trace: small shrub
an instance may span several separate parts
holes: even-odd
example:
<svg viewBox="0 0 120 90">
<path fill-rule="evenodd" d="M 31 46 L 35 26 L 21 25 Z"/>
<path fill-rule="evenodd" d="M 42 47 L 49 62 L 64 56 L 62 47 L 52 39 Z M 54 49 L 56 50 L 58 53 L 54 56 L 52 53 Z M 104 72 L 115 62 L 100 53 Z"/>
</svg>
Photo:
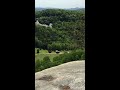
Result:
<svg viewBox="0 0 120 90">
<path fill-rule="evenodd" d="M 61 64 L 62 62 L 61 57 L 63 56 L 57 56 L 53 58 L 53 65 L 55 66 Z"/>
<path fill-rule="evenodd" d="M 37 55 L 39 53 L 39 49 L 37 49 Z"/>
<path fill-rule="evenodd" d="M 50 62 L 50 60 L 49 56 L 47 56 L 42 59 L 45 60 L 43 61 Z"/>
<path fill-rule="evenodd" d="M 51 53 L 52 51 L 53 50 L 48 50 L 48 53 Z"/>
<path fill-rule="evenodd" d="M 79 60 L 80 58 L 77 54 L 75 57 L 75 60 Z"/>
<path fill-rule="evenodd" d="M 35 61 L 35 72 L 39 71 L 40 65 L 40 60 L 39 59 Z"/>
<path fill-rule="evenodd" d="M 85 60 L 85 54 L 84 52 L 81 56 L 81 60 Z"/>
<path fill-rule="evenodd" d="M 49 56 L 47 56 L 43 58 L 42 63 L 42 65 L 46 68 L 44 69 L 51 67 L 52 66 L 52 62 L 50 60 Z"/>
</svg>

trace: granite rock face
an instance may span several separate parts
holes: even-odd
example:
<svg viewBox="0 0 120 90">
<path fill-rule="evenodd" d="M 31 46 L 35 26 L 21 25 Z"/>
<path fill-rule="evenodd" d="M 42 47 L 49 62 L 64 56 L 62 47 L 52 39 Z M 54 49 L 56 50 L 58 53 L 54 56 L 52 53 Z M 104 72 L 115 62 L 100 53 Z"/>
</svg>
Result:
<svg viewBox="0 0 120 90">
<path fill-rule="evenodd" d="M 84 60 L 82 61 L 76 61 L 70 62 L 57 66 L 47 69 L 44 70 L 39 72 L 35 73 L 35 90 L 85 90 L 85 62 Z"/>
</svg>

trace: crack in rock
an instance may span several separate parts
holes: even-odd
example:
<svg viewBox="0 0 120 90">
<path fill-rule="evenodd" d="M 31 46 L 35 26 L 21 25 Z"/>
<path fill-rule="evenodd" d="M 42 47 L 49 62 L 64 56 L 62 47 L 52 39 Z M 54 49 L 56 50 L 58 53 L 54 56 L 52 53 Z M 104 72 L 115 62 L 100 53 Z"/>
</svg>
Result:
<svg viewBox="0 0 120 90">
<path fill-rule="evenodd" d="M 39 78 L 38 80 L 51 81 L 55 79 L 53 76 L 49 75 L 44 75 L 44 76 Z"/>
</svg>

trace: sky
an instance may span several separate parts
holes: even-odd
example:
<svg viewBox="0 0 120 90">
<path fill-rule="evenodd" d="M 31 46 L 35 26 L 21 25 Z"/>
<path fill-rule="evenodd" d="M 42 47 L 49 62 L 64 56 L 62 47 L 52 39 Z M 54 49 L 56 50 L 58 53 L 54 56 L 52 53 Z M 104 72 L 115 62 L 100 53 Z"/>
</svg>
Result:
<svg viewBox="0 0 120 90">
<path fill-rule="evenodd" d="M 85 0 L 35 0 L 35 7 L 49 8 L 73 8 L 77 7 L 81 8 L 85 8 Z"/>
</svg>

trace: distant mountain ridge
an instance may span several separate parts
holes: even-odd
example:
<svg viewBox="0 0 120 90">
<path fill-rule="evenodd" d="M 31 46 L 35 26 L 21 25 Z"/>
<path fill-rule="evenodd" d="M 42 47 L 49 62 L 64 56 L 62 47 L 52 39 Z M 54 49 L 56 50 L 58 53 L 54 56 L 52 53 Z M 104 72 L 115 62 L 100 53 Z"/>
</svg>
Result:
<svg viewBox="0 0 120 90">
<path fill-rule="evenodd" d="M 48 9 L 62 9 L 60 8 L 47 8 L 37 7 L 36 6 L 35 11 L 40 11 Z M 64 10 L 83 10 L 84 12 L 85 8 L 82 8 L 76 7 L 74 8 L 64 8 Z"/>
<path fill-rule="evenodd" d="M 85 9 L 83 8 L 75 7 L 77 8 L 70 8 L 66 10 L 76 10 Z"/>
</svg>

